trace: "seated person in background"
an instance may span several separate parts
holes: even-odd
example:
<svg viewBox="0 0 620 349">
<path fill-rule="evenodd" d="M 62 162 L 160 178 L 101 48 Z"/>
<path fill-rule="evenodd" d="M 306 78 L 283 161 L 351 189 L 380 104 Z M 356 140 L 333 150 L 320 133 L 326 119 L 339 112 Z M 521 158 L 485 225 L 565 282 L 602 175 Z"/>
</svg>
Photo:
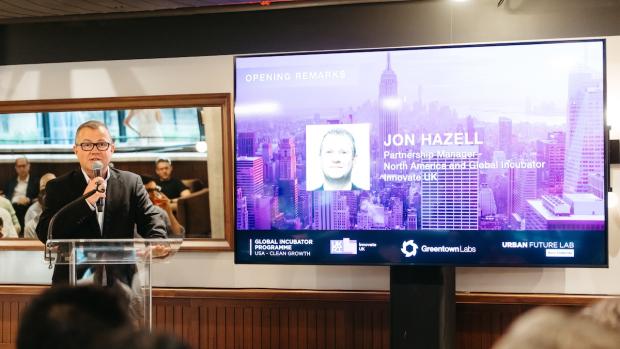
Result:
<svg viewBox="0 0 620 349">
<path fill-rule="evenodd" d="M 158 177 L 156 184 L 161 187 L 161 192 L 164 194 L 175 203 L 178 198 L 190 195 L 191 193 L 188 187 L 184 185 L 180 179 L 174 178 L 172 176 L 173 167 L 170 159 L 161 158 L 156 161 L 155 171 Z"/>
<path fill-rule="evenodd" d="M 24 217 L 27 210 L 37 196 L 39 191 L 39 179 L 34 176 L 30 175 L 30 164 L 27 158 L 22 156 L 15 160 L 15 165 L 16 177 L 12 178 L 7 184 L 5 188 L 5 194 L 7 199 L 10 200 L 15 210 L 19 223 L 20 227 L 24 227 Z"/>
<path fill-rule="evenodd" d="M 162 216 L 165 223 L 168 237 L 173 238 L 183 238 L 185 233 L 185 229 L 178 221 L 173 213 L 170 200 L 165 194 L 161 192 L 161 188 L 156 183 L 155 179 L 148 176 L 142 175 L 141 178 L 151 201 Z"/>
<path fill-rule="evenodd" d="M 17 238 L 18 236 L 14 228 L 12 223 L 10 221 L 10 216 L 6 210 L 1 208 L 0 209 L 0 238 Z M 4 224 L 5 220 L 7 222 L 7 226 L 5 228 Z"/>
<path fill-rule="evenodd" d="M 16 348 L 21 349 L 89 349 L 98 348 L 107 341 L 111 343 L 113 337 L 120 337 L 135 332 L 122 301 L 120 297 L 109 289 L 99 288 L 90 286 L 70 287 L 57 286 L 47 290 L 33 300 L 22 314 L 18 330 Z"/>
<path fill-rule="evenodd" d="M 9 222 L 13 223 L 11 224 L 15 230 L 17 234 L 19 234 L 21 230 L 21 226 L 20 225 L 13 206 L 9 200 L 2 196 L 0 196 L 0 208 L 6 210 L 9 214 L 9 219 L 5 219 L 5 222 Z"/>
<path fill-rule="evenodd" d="M 28 209 L 25 216 L 24 238 L 31 239 L 37 239 L 36 230 L 36 226 L 38 223 L 40 214 L 43 210 L 44 206 L 45 189 L 47 182 L 57 177 L 52 173 L 47 173 L 42 176 L 39 182 L 39 194 L 36 200 Z"/>
</svg>

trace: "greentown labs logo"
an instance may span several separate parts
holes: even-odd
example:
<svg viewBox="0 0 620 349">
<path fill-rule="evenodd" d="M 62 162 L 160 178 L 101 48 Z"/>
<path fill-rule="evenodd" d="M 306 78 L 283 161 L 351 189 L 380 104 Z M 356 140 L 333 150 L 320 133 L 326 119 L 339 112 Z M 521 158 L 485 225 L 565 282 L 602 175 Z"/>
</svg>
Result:
<svg viewBox="0 0 620 349">
<path fill-rule="evenodd" d="M 415 240 L 407 240 L 409 241 L 404 241 L 402 245 L 401 252 L 408 258 L 416 255 L 417 253 L 418 245 L 413 241 Z"/>
</svg>

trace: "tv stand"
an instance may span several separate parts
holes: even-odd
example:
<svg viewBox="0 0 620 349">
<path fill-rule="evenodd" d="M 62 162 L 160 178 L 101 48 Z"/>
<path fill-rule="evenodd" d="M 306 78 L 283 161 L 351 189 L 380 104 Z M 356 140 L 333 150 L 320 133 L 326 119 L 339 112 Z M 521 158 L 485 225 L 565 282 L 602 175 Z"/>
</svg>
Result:
<svg viewBox="0 0 620 349">
<path fill-rule="evenodd" d="M 390 289 L 391 349 L 429 348 L 448 349 L 454 348 L 455 326 L 455 268 L 450 266 L 390 266 Z"/>
</svg>

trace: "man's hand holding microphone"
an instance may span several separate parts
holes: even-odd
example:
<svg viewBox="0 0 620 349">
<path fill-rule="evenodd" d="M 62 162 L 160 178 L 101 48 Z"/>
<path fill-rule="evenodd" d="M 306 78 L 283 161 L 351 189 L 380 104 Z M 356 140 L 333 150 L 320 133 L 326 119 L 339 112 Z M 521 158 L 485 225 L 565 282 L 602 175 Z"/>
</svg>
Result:
<svg viewBox="0 0 620 349">
<path fill-rule="evenodd" d="M 99 161 L 93 161 L 92 167 L 94 174 L 94 178 L 90 180 L 85 189 L 84 194 L 96 189 L 97 190 L 93 195 L 86 199 L 89 204 L 93 207 L 96 207 L 98 212 L 102 212 L 103 208 L 103 204 L 106 196 L 105 192 L 106 190 L 106 182 L 102 176 L 102 163 Z"/>
</svg>

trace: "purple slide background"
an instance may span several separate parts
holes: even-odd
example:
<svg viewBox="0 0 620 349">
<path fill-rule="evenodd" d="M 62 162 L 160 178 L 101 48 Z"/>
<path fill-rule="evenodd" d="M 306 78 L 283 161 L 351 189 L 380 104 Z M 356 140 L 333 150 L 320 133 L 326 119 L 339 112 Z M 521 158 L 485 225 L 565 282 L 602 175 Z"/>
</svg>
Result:
<svg viewBox="0 0 620 349">
<path fill-rule="evenodd" d="M 237 229 L 244 230 L 419 230 L 605 230 L 604 116 L 603 41 L 573 42 L 293 55 L 236 58 L 236 191 Z M 307 170 L 306 125 L 355 124 L 370 123 L 370 191 L 306 191 Z M 463 135 L 478 144 L 428 145 L 421 142 L 424 135 L 445 137 L 445 133 Z M 439 152 L 474 153 L 470 158 L 386 158 L 386 154 L 427 154 Z M 415 142 L 399 145 L 383 144 L 396 135 L 414 135 Z M 479 166 L 451 167 L 462 162 Z M 439 164 L 447 166 L 439 169 L 427 168 Z"/>
</svg>

